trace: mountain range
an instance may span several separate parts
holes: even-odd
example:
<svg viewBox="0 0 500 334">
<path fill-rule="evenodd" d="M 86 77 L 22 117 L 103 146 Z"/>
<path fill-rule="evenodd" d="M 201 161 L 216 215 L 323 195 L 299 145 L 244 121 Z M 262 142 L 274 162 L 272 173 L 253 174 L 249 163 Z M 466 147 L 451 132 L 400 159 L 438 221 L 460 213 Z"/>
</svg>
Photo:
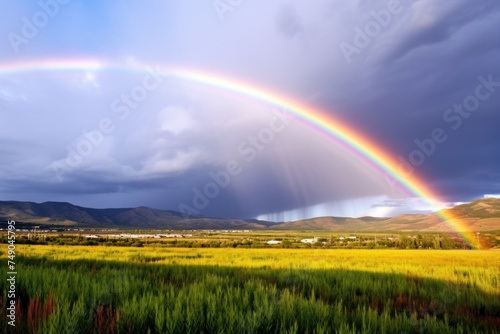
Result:
<svg viewBox="0 0 500 334">
<path fill-rule="evenodd" d="M 184 217 L 180 212 L 154 209 L 146 207 L 128 208 L 98 209 L 83 207 L 64 202 L 47 202 L 41 203 L 10 201 L 0 201 L 0 221 L 4 226 L 8 220 L 14 220 L 19 223 L 49 226 L 84 227 L 128 228 L 141 229 L 175 229 L 179 230 L 206 229 L 268 229 L 291 230 L 326 230 L 347 232 L 376 231 L 428 231 L 445 232 L 455 230 L 451 223 L 443 221 L 437 213 L 425 214 L 406 214 L 388 218 L 366 217 L 357 218 L 341 217 L 320 217 L 290 222 L 277 223 L 252 219 L 196 217 Z M 444 216 L 451 211 L 454 217 L 460 220 L 460 226 L 468 230 L 479 231 L 500 230 L 500 199 L 494 198 L 485 198 L 444 210 Z"/>
</svg>

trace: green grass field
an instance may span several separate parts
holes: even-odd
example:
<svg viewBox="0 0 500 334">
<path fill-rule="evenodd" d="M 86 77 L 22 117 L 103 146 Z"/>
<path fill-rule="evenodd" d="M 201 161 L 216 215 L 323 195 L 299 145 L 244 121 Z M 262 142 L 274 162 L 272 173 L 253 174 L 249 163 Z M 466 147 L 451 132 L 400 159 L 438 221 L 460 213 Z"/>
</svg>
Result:
<svg viewBox="0 0 500 334">
<path fill-rule="evenodd" d="M 17 282 L 16 327 L 8 332 L 22 333 L 500 333 L 500 251 L 426 250 L 272 249 L 131 247 L 33 245 L 16 245 Z M 3 308 L 6 302 L 7 281 L 1 280 Z M 7 328 L 7 317 L 1 317 L 1 328 Z M 6 244 L 0 261 L 7 262 Z"/>
</svg>

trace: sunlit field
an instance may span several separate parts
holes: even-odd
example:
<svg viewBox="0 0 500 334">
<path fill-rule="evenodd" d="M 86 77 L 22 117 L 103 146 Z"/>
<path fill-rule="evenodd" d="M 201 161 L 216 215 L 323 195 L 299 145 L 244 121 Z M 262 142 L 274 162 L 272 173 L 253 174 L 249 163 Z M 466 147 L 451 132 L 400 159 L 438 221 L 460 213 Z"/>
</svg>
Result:
<svg viewBox="0 0 500 334">
<path fill-rule="evenodd" d="M 20 333 L 260 333 L 500 333 L 500 251 L 442 250 L 254 249 L 232 248 L 195 248 L 17 245 L 18 318 L 15 330 Z M 2 305 L 6 299 L 7 282 L 2 280 Z M 6 317 L 1 320 L 2 327 L 6 328 Z M 2 261 L 7 261 L 4 251 Z"/>
</svg>

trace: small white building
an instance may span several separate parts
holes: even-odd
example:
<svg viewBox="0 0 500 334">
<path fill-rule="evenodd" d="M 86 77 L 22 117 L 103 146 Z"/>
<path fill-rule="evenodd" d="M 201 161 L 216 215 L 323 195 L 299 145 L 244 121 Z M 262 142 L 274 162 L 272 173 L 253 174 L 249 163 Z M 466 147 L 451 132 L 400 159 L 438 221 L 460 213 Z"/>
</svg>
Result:
<svg viewBox="0 0 500 334">
<path fill-rule="evenodd" d="M 312 244 L 316 242 L 317 242 L 318 238 L 316 237 L 312 238 L 304 239 L 301 240 L 302 243 L 307 243 Z"/>
<path fill-rule="evenodd" d="M 283 243 L 281 242 L 283 241 L 275 240 L 270 240 L 266 242 L 268 245 L 275 245 Z"/>
</svg>

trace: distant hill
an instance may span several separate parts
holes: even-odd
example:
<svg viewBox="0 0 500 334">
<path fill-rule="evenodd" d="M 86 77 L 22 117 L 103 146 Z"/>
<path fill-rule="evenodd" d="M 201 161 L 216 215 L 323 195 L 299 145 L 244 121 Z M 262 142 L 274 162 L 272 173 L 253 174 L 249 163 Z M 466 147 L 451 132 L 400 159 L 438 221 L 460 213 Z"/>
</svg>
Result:
<svg viewBox="0 0 500 334">
<path fill-rule="evenodd" d="M 454 227 L 448 222 L 443 222 L 442 218 L 435 213 L 429 214 L 406 214 L 388 218 L 377 218 L 371 217 L 353 218 L 321 217 L 284 223 L 273 226 L 273 229 L 314 230 L 327 230 L 343 232 L 397 231 L 412 231 L 443 232 L 454 231 Z M 483 231 L 500 230 L 500 199 L 492 198 L 487 198 L 460 205 L 450 209 L 442 210 L 445 215 L 449 210 L 459 219 L 461 224 L 468 230 L 477 231 Z"/>
<path fill-rule="evenodd" d="M 273 226 L 273 229 L 294 230 L 321 230 L 344 231 L 354 231 L 365 230 L 371 226 L 376 226 L 379 224 L 384 222 L 388 218 L 365 217 L 359 218 L 337 217 L 332 217 L 328 216 L 326 217 L 320 217 L 283 223 Z"/>
<path fill-rule="evenodd" d="M 194 217 L 184 218 L 181 213 L 174 211 L 159 210 L 146 207 L 110 209 L 100 209 L 86 208 L 63 202 L 47 202 L 41 203 L 9 201 L 0 201 L 0 221 L 14 220 L 18 222 L 41 225 L 88 227 L 145 228 L 178 229 L 261 229 L 276 224 L 270 222 L 247 219 Z"/>
<path fill-rule="evenodd" d="M 481 199 L 468 203 L 457 206 L 449 210 L 453 211 L 454 213 L 464 217 L 476 218 L 481 219 L 500 218 L 500 199 L 496 198 L 484 198 L 486 199 Z"/>
<path fill-rule="evenodd" d="M 321 217 L 282 223 L 276 223 L 251 219 L 195 217 L 184 218 L 181 213 L 175 211 L 159 210 L 146 207 L 106 209 L 100 209 L 86 208 L 63 202 L 47 202 L 41 203 L 9 201 L 0 201 L 0 221 L 3 225 L 8 220 L 30 224 L 58 226 L 93 227 L 179 229 L 265 229 L 292 230 L 325 230 L 343 232 L 407 231 L 445 232 L 455 230 L 451 223 L 445 222 L 435 213 L 425 215 L 419 214 L 407 214 L 389 218 L 363 217 L 359 218 L 337 217 Z M 492 198 L 478 200 L 449 209 L 443 210 L 445 214 L 449 211 L 455 215 L 466 229 L 476 231 L 500 230 L 500 199 Z"/>
</svg>

